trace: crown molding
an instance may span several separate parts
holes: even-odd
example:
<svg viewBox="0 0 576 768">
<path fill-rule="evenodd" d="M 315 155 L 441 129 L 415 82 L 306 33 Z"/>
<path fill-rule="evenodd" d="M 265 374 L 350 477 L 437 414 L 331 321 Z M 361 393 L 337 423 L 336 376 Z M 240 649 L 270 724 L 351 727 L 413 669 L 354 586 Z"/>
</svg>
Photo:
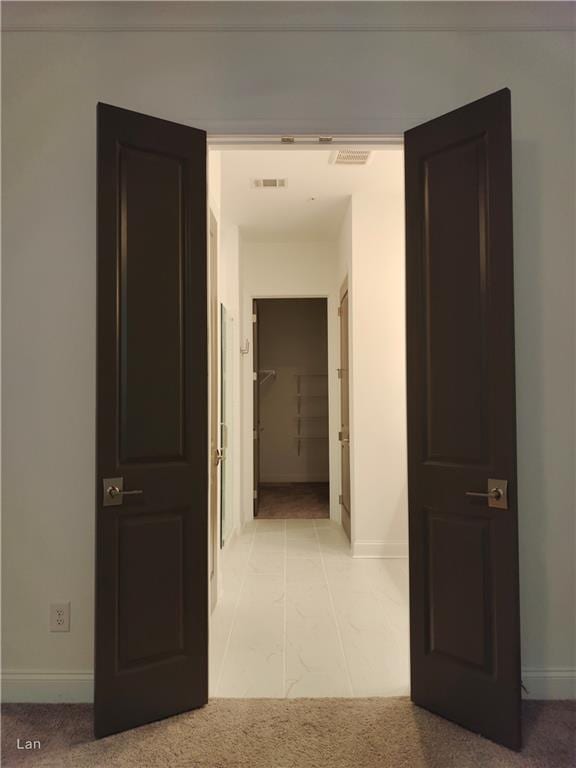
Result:
<svg viewBox="0 0 576 768">
<path fill-rule="evenodd" d="M 3 0 L 2 5 L 2 29 L 6 32 L 197 32 L 201 33 L 236 32 L 458 32 L 547 32 L 576 30 L 576 4 L 569 2 L 527 2 L 515 0 L 511 2 L 394 2 L 300 2 L 195 2 L 164 0 L 106 2 L 49 0 L 39 1 Z"/>
</svg>

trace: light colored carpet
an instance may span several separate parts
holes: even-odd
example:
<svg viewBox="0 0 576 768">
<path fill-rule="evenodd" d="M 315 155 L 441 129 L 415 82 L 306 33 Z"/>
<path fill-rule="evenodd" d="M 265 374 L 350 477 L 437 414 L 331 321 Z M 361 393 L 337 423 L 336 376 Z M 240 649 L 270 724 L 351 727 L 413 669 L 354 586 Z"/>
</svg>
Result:
<svg viewBox="0 0 576 768">
<path fill-rule="evenodd" d="M 320 483 L 313 483 L 260 484 L 258 510 L 256 519 L 318 519 L 329 518 L 329 483 Z"/>
<path fill-rule="evenodd" d="M 92 708 L 88 705 L 38 705 L 10 704 L 3 706 L 3 768 L 18 766 L 64 768 L 504 768 L 573 768 L 575 764 L 576 702 L 526 702 L 523 721 L 525 746 L 522 753 L 511 752 L 412 705 L 408 699 L 374 698 L 366 699 L 212 699 L 205 708 L 97 741 L 92 738 Z M 36 753 L 15 750 L 17 739 L 41 739 L 42 749 Z"/>
</svg>

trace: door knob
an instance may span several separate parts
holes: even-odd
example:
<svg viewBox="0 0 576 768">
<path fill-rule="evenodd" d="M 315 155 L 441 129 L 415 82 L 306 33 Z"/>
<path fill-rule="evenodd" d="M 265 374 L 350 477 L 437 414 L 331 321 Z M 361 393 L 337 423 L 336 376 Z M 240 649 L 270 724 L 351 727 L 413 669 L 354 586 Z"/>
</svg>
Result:
<svg viewBox="0 0 576 768">
<path fill-rule="evenodd" d="M 485 498 L 488 500 L 488 506 L 492 508 L 508 509 L 507 480 L 489 479 L 487 483 L 488 488 L 487 492 L 466 491 L 465 493 L 466 497 Z"/>
<path fill-rule="evenodd" d="M 123 477 L 117 477 L 113 478 L 107 478 L 103 480 L 103 506 L 121 505 L 123 501 L 123 496 L 142 495 L 144 491 L 140 489 L 124 490 L 123 483 L 124 482 Z"/>
</svg>

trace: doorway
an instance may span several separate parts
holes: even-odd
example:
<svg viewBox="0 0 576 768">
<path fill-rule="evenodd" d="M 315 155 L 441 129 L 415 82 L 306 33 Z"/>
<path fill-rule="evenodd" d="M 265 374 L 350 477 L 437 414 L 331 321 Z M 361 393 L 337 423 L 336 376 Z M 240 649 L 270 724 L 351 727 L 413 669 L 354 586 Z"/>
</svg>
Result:
<svg viewBox="0 0 576 768">
<path fill-rule="evenodd" d="M 406 132 L 406 264 L 410 522 L 411 695 L 414 702 L 510 746 L 518 747 L 520 690 L 514 399 L 514 370 L 510 126 L 510 92 L 506 89 Z M 206 700 L 206 660 L 207 532 L 209 450 L 206 336 L 206 136 L 202 131 L 101 105 L 99 138 L 99 380 L 97 558 L 96 701 L 98 732 L 103 734 L 201 704 Z M 395 367 L 382 352 L 393 322 L 382 325 L 374 309 L 395 309 L 380 293 L 393 282 L 377 269 L 389 265 L 374 224 L 398 211 L 370 194 L 346 201 L 331 188 L 313 216 L 300 212 L 302 229 L 314 222 L 315 237 L 287 242 L 284 231 L 270 248 L 271 217 L 260 215 L 266 235 L 257 239 L 244 228 L 243 258 L 247 253 L 256 281 L 277 281 L 276 292 L 300 295 L 290 284 L 295 272 L 309 283 L 332 276 L 328 305 L 335 295 L 334 274 L 351 262 L 349 294 L 352 344 L 350 405 L 352 526 L 352 558 L 394 559 L 401 541 L 373 539 L 373 524 L 381 525 L 378 489 L 386 492 L 387 534 L 394 530 L 394 515 L 405 522 L 384 477 L 399 457 L 393 452 L 361 449 L 362 437 L 385 439 L 391 434 L 378 424 L 381 402 L 394 421 L 406 400 L 383 397 L 383 384 L 397 385 Z M 335 522 L 342 542 L 341 520 L 330 519 L 323 548 L 320 520 L 303 533 L 283 519 L 280 531 L 266 528 L 279 520 L 254 520 L 242 583 L 283 561 L 283 584 L 289 584 L 288 553 L 292 539 L 296 550 L 317 549 L 325 580 L 329 557 L 340 563 L 343 548 L 331 539 Z M 294 650 L 305 670 L 312 669 L 294 642 L 286 643 L 287 597 L 265 578 L 270 604 L 284 606 L 284 659 Z M 252 179 L 252 189 L 286 189 L 286 178 Z M 334 164 L 358 163 L 354 149 L 335 152 Z M 161 544 L 165 569 L 150 571 L 151 555 Z M 288 679 L 284 663 L 283 688 L 287 696 L 303 678 Z M 168 280 L 159 254 L 164 253 L 169 244 L 172 271 Z M 252 553 L 265 554 L 266 569 L 255 574 Z M 343 627 L 336 614 L 334 639 L 343 652 Z M 377 377 L 362 375 L 362 364 L 378 361 Z M 340 223 L 337 243 L 317 242 L 332 232 L 335 220 Z M 150 328 L 150 306 L 166 308 L 153 316 L 163 326 Z M 367 239 L 358 262 L 355 232 Z M 351 576 L 336 564 L 343 592 Z M 243 302 L 250 295 L 244 273 L 239 283 Z M 327 647 L 322 643 L 312 655 L 323 664 Z M 350 654 L 343 667 L 353 694 Z M 317 640 L 315 620 L 302 632 Z M 318 572 L 316 564 L 304 569 L 299 563 L 295 574 Z M 327 600 L 334 610 L 336 592 L 328 584 Z M 155 609 L 139 610 L 145 593 Z M 295 610 L 294 619 L 308 616 L 305 604 Z M 178 675 L 181 670 L 194 684 L 193 692 Z M 307 582 L 301 595 L 305 603 L 311 587 Z M 166 621 L 150 624 L 159 611 Z M 120 673 L 130 668 L 130 686 Z M 192 217 L 196 239 L 189 238 Z M 159 354 L 149 355 L 150 340 Z M 242 589 L 249 602 L 255 593 Z"/>
<path fill-rule="evenodd" d="M 221 551 L 222 598 L 212 618 L 210 695 L 215 697 L 384 696 L 409 694 L 408 551 L 385 541 L 389 531 L 407 526 L 405 466 L 395 458 L 405 456 L 403 385 L 403 153 L 400 145 L 351 146 L 344 155 L 331 148 L 232 148 L 219 151 L 220 172 L 214 182 L 221 190 L 220 231 L 226 233 L 237 227 L 237 241 L 232 236 L 221 247 L 228 260 L 220 271 L 225 286 L 235 255 L 238 260 L 240 334 L 238 364 L 242 405 L 237 425 L 243 449 L 238 457 L 245 489 L 235 533 Z M 354 408 L 350 408 L 349 359 L 353 348 L 346 335 L 354 302 L 351 288 L 357 290 L 357 364 L 361 365 L 360 430 L 353 431 Z M 352 519 L 352 457 L 355 450 L 372 462 L 387 452 L 387 466 L 367 466 L 364 458 L 358 476 L 360 519 Z M 373 340 L 374 327 L 387 326 L 387 335 Z M 389 370 L 382 381 L 382 356 Z"/>
<path fill-rule="evenodd" d="M 255 519 L 325 519 L 330 518 L 329 461 L 328 356 L 327 300 L 323 298 L 263 299 L 254 300 L 256 321 L 253 329 L 258 335 L 255 377 L 257 402 L 254 427 L 259 437 L 255 459 L 258 463 L 255 508 Z"/>
</svg>

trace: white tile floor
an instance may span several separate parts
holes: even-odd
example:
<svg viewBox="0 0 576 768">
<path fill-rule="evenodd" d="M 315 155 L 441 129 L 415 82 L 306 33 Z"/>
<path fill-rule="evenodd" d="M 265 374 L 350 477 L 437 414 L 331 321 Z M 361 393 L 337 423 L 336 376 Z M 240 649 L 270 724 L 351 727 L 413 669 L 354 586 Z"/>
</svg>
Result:
<svg viewBox="0 0 576 768">
<path fill-rule="evenodd" d="M 223 552 L 222 565 L 223 593 L 212 616 L 210 643 L 210 695 L 224 697 L 263 697 L 388 696 L 407 695 L 409 690 L 408 568 L 406 559 L 352 559 L 342 527 L 328 520 L 261 520 L 250 523 Z"/>
</svg>

